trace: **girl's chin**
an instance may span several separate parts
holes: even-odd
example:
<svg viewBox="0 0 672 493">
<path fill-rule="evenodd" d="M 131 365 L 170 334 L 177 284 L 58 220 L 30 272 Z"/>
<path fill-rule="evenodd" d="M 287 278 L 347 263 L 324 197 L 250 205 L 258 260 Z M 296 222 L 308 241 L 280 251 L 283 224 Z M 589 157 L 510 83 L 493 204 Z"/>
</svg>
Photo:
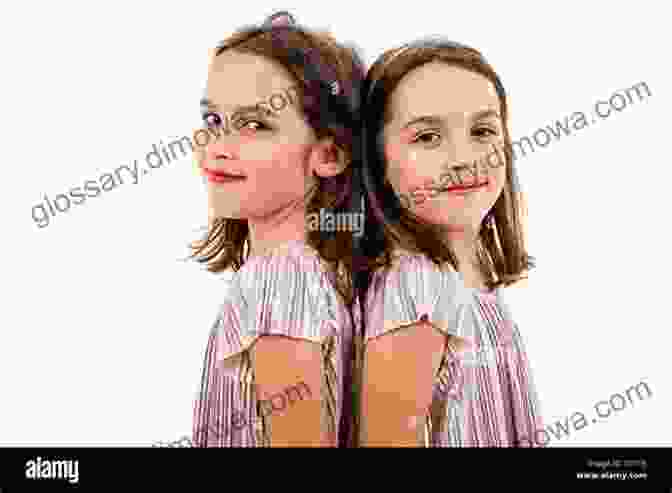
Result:
<svg viewBox="0 0 672 493">
<path fill-rule="evenodd" d="M 469 235 L 469 232 L 473 230 L 470 228 L 452 225 L 447 227 L 446 235 L 448 239 L 458 239 L 463 238 Z"/>
<path fill-rule="evenodd" d="M 452 224 L 448 224 L 444 225 L 445 229 L 449 234 L 452 233 L 458 234 L 467 232 L 471 229 L 472 229 L 470 226 L 451 223 Z"/>
<path fill-rule="evenodd" d="M 229 208 L 213 207 L 209 207 L 209 217 L 213 218 L 224 219 L 234 219 L 239 220 L 248 218 L 247 216 L 239 211 Z"/>
<path fill-rule="evenodd" d="M 416 212 L 422 220 L 445 227 L 448 232 L 462 233 L 474 230 L 480 223 L 479 218 L 483 216 L 477 210 L 472 214 L 465 216 L 460 215 L 459 217 L 447 216 L 444 211 L 440 210 L 428 211 L 430 210 L 418 211 Z"/>
</svg>

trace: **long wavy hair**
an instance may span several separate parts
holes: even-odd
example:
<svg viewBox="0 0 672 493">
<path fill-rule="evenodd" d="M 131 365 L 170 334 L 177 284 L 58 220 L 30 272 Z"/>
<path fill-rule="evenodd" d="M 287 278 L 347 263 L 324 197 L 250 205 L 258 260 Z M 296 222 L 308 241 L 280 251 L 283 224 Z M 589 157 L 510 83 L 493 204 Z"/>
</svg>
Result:
<svg viewBox="0 0 672 493">
<path fill-rule="evenodd" d="M 228 50 L 261 56 L 284 67 L 296 81 L 298 108 L 319 138 L 331 136 L 339 147 L 345 152 L 350 164 L 345 171 L 336 176 L 327 178 L 318 177 L 317 189 L 306 206 L 306 214 L 317 213 L 322 209 L 335 214 L 352 211 L 360 206 L 353 192 L 353 174 L 357 174 L 360 165 L 358 140 L 360 91 L 366 69 L 355 48 L 338 43 L 328 32 L 315 31 L 296 25 L 273 25 L 267 21 L 264 25 L 241 28 L 219 44 L 213 56 L 217 56 Z M 247 219 L 210 218 L 207 232 L 203 238 L 191 243 L 192 258 L 207 265 L 207 271 L 218 272 L 230 268 L 236 271 L 240 269 L 249 255 L 250 247 L 249 229 Z M 311 230 L 306 232 L 308 244 L 315 248 L 333 275 L 335 287 L 349 306 L 353 301 L 352 284 L 353 234 L 348 231 L 329 231 Z M 281 14 L 291 16 L 287 12 L 275 13 L 271 18 Z M 334 81 L 341 90 L 334 92 Z"/>
<path fill-rule="evenodd" d="M 495 224 L 492 228 L 481 226 L 478 236 L 477 254 L 480 268 L 489 289 L 510 285 L 525 278 L 526 271 L 534 267 L 534 259 L 526 252 L 522 220 L 523 200 L 515 170 L 511 139 L 508 127 L 508 108 L 505 90 L 498 75 L 478 50 L 461 44 L 436 38 L 421 40 L 387 51 L 376 60 L 369 70 L 363 86 L 362 135 L 363 159 L 363 180 L 367 217 L 367 235 L 357 247 L 362 266 L 354 273 L 357 295 L 363 308 L 364 297 L 373 272 L 377 269 L 392 266 L 392 250 L 399 247 L 424 254 L 438 266 L 447 262 L 459 271 L 458 261 L 446 239 L 441 226 L 424 221 L 403 204 L 386 178 L 387 168 L 382 145 L 382 128 L 389 119 L 389 104 L 390 96 L 407 73 L 429 62 L 438 61 L 483 75 L 494 85 L 500 103 L 504 142 L 502 150 L 506 161 L 506 185 L 489 213 Z"/>
</svg>

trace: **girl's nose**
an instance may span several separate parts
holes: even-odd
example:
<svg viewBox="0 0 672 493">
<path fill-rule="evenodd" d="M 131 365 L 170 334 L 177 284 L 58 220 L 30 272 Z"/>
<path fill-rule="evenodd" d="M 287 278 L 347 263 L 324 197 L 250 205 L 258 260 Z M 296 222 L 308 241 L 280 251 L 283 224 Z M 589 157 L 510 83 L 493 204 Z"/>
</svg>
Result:
<svg viewBox="0 0 672 493">
<path fill-rule="evenodd" d="M 220 161 L 227 161 L 240 159 L 237 153 L 230 145 L 225 145 L 220 143 L 219 145 L 213 145 L 208 147 L 206 154 L 207 161 L 211 162 Z"/>
</svg>

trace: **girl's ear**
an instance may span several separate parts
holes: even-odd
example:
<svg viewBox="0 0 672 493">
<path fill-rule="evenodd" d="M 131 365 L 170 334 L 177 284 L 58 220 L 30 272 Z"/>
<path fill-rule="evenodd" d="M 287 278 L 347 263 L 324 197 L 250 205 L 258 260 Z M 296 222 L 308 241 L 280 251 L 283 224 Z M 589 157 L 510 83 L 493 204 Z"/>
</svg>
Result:
<svg viewBox="0 0 672 493">
<path fill-rule="evenodd" d="M 309 159 L 310 170 L 320 177 L 327 178 L 341 174 L 350 164 L 347 153 L 341 147 L 334 143 L 332 138 L 327 138 L 318 142 L 312 149 Z"/>
</svg>

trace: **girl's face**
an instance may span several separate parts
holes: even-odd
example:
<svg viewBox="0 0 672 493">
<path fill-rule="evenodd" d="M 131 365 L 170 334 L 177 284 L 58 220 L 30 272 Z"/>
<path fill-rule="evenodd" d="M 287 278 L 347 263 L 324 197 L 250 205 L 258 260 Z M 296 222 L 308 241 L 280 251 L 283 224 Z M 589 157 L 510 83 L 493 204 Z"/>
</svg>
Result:
<svg viewBox="0 0 672 493">
<path fill-rule="evenodd" d="M 284 69 L 263 57 L 229 50 L 215 57 L 210 67 L 204 101 L 201 106 L 204 127 L 208 127 L 210 135 L 219 133 L 219 137 L 211 141 L 198 156 L 198 163 L 207 182 L 210 216 L 237 219 L 261 219 L 303 199 L 315 182 L 309 164 L 309 155 L 317 137 L 300 112 L 295 80 Z M 242 177 L 237 179 L 218 179 L 217 175 L 223 173 Z"/>
<path fill-rule="evenodd" d="M 453 231 L 477 230 L 483 218 L 494 204 L 502 190 L 506 179 L 503 131 L 499 100 L 493 84 L 480 74 L 440 62 L 429 62 L 407 73 L 390 97 L 389 120 L 383 128 L 384 151 L 387 164 L 387 177 L 404 205 L 426 221 L 447 226 Z"/>
</svg>

